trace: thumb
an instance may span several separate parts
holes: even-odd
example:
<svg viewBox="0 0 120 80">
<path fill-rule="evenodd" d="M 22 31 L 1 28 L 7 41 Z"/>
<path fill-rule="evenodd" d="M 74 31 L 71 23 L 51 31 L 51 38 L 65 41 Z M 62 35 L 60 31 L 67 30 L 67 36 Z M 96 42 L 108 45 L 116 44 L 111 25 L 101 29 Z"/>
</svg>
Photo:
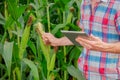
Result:
<svg viewBox="0 0 120 80">
<path fill-rule="evenodd" d="M 99 37 L 97 37 L 91 34 L 90 37 L 92 40 L 100 40 Z"/>
</svg>

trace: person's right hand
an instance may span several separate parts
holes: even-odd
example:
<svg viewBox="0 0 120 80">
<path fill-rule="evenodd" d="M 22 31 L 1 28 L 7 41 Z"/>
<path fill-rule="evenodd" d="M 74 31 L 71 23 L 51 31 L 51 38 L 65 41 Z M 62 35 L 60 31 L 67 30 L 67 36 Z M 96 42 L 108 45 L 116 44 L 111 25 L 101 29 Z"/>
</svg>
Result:
<svg viewBox="0 0 120 80">
<path fill-rule="evenodd" d="M 57 46 L 58 46 L 59 42 L 58 44 L 58 38 L 54 37 L 51 33 L 46 33 L 42 34 L 42 36 L 43 40 L 46 45 Z"/>
</svg>

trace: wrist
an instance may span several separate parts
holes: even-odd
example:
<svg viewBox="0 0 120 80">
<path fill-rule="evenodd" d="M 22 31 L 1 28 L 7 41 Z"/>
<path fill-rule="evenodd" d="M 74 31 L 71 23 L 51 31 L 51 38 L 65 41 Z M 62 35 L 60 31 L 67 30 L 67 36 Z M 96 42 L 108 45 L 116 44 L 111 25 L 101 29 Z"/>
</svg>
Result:
<svg viewBox="0 0 120 80">
<path fill-rule="evenodd" d="M 116 53 L 115 48 L 114 50 L 115 45 L 112 43 L 105 43 L 103 47 L 105 47 L 104 50 L 105 52 Z"/>
<path fill-rule="evenodd" d="M 59 38 L 58 41 L 59 44 L 57 45 L 61 46 L 72 45 L 74 44 L 66 37 L 61 37 L 63 38 Z"/>
</svg>

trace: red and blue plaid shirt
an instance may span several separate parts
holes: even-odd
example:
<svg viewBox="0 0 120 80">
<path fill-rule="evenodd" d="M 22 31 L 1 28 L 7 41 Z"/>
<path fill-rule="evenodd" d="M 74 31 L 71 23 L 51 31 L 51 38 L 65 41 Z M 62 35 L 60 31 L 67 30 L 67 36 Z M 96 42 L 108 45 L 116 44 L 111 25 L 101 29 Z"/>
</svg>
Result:
<svg viewBox="0 0 120 80">
<path fill-rule="evenodd" d="M 84 30 L 87 34 L 92 34 L 97 37 L 98 37 L 105 42 L 110 43 L 112 43 L 120 41 L 120 0 L 101 0 L 97 5 L 94 10 L 95 10 L 94 13 L 92 13 L 90 0 L 83 0 L 81 7 L 81 16 L 80 25 Z M 86 79 L 91 80 L 111 80 L 120 79 L 120 54 L 117 54 L 102 52 L 90 50 L 84 48 L 83 51 L 80 56 L 78 60 L 78 64 L 79 68 L 84 74 L 86 78 Z"/>
</svg>

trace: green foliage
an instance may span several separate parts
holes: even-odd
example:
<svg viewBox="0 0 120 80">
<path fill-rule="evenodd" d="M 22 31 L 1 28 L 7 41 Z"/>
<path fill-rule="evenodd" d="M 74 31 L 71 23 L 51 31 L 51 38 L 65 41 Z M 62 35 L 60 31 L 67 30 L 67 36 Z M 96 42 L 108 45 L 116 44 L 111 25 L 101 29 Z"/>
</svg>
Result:
<svg viewBox="0 0 120 80">
<path fill-rule="evenodd" d="M 50 71 L 54 70 L 55 63 L 54 65 L 56 58 L 56 54 L 54 53 L 51 58 L 50 65 L 49 64 L 49 69 Z"/>
<path fill-rule="evenodd" d="M 8 7 L 9 5 L 8 10 L 14 20 L 17 21 L 18 19 L 25 10 L 26 6 L 21 5 L 23 6 L 21 6 L 17 4 L 17 0 L 7 0 L 8 5 Z"/>
<path fill-rule="evenodd" d="M 65 24 L 60 24 L 56 25 L 56 27 L 52 30 L 52 34 L 54 34 L 55 35 L 58 31 L 59 30 L 65 27 Z"/>
<path fill-rule="evenodd" d="M 39 80 L 39 76 L 37 67 L 36 66 L 33 62 L 29 60 L 24 58 L 22 61 L 28 65 L 30 67 L 32 75 L 34 76 L 34 80 Z"/>
<path fill-rule="evenodd" d="M 10 15 L 5 22 L 5 24 L 4 28 L 7 29 L 11 27 L 10 25 L 12 25 L 14 21 L 12 17 Z"/>
<path fill-rule="evenodd" d="M 13 80 L 17 80 L 15 79 L 20 80 L 21 80 L 21 73 L 19 67 L 15 67 L 15 69 L 13 71 Z M 16 75 L 18 77 L 15 77 L 15 73 Z"/>
<path fill-rule="evenodd" d="M 4 47 L 4 51 L 2 55 L 6 65 L 9 77 L 10 80 L 11 67 L 12 61 L 12 56 L 13 46 L 13 42 L 9 43 L 11 42 L 5 42 Z"/>
<path fill-rule="evenodd" d="M 35 45 L 32 41 L 29 40 L 28 42 L 28 46 L 32 49 L 33 54 L 36 56 L 36 51 L 37 53 Z"/>
<path fill-rule="evenodd" d="M 80 16 L 80 4 L 81 0 L 1 0 L 0 3 L 0 55 L 0 79 L 3 80 L 71 80 L 83 79 L 81 74 L 77 67 L 77 60 L 81 52 L 82 48 L 80 47 L 73 46 L 69 46 L 59 47 L 57 51 L 54 50 L 54 47 L 49 46 L 45 45 L 42 39 L 42 35 L 41 34 L 45 32 L 49 32 L 53 34 L 56 37 L 61 37 L 64 35 L 59 31 L 64 30 L 71 30 L 80 31 L 81 29 L 76 25 L 76 21 L 79 20 Z M 37 26 L 35 24 L 37 23 L 41 23 L 42 25 L 41 30 L 38 30 Z M 31 19 L 32 16 L 32 21 Z"/>
<path fill-rule="evenodd" d="M 85 79 L 80 71 L 73 66 L 71 65 L 72 66 L 68 66 L 67 69 L 70 74 L 76 78 L 78 79 L 76 80 L 85 80 Z"/>
<path fill-rule="evenodd" d="M 5 19 L 1 13 L 0 14 L 0 24 L 3 25 L 5 24 Z"/>
</svg>

